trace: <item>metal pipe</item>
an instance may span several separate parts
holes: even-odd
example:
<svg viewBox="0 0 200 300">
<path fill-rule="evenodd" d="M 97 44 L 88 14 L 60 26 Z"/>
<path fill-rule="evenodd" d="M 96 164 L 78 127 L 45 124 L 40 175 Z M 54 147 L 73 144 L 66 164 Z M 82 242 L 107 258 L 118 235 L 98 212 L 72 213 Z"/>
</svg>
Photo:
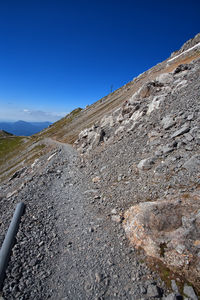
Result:
<svg viewBox="0 0 200 300">
<path fill-rule="evenodd" d="M 20 219 L 24 211 L 25 206 L 23 202 L 17 204 L 14 214 L 9 227 L 3 243 L 0 252 L 0 291 L 2 290 L 3 286 L 3 280 L 4 282 L 6 268 L 8 263 L 11 251 L 15 240 L 15 236 L 18 230 Z"/>
</svg>

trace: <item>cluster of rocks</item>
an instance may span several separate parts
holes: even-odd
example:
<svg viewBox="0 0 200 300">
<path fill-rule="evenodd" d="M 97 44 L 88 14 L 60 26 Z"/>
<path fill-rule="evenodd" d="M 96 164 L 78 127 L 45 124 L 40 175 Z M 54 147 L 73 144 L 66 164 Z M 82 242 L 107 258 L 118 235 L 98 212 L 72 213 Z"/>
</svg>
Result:
<svg viewBox="0 0 200 300">
<path fill-rule="evenodd" d="M 186 77 L 191 68 L 195 69 L 194 65 L 190 64 L 191 65 L 181 65 L 177 67 L 173 73 L 164 73 L 157 77 L 156 80 L 145 83 L 131 98 L 123 103 L 122 107 L 117 109 L 110 115 L 103 117 L 101 121 L 90 128 L 84 130 L 79 134 L 79 138 L 75 143 L 77 150 L 81 153 L 88 153 L 102 143 L 111 144 L 115 139 L 119 139 L 126 133 L 137 130 L 141 130 L 141 127 L 145 125 L 146 120 L 150 115 L 155 113 L 155 110 L 158 110 L 161 104 L 167 105 L 169 95 L 173 97 L 182 90 L 186 89 L 189 83 Z M 177 127 L 180 128 L 172 134 L 171 139 L 182 135 L 190 131 L 189 122 L 195 117 L 193 112 L 187 116 L 187 121 L 182 128 L 179 126 L 180 122 L 180 115 L 168 115 L 164 116 L 159 125 L 166 130 Z M 163 154 L 170 152 L 179 145 L 175 142 L 165 145 L 159 149 Z M 153 132 L 149 133 L 151 140 L 156 139 L 160 132 Z M 189 142 L 194 138 L 189 133 L 186 137 Z"/>
<path fill-rule="evenodd" d="M 156 80 L 146 83 L 129 99 L 119 108 L 92 127 L 81 132 L 75 144 L 78 150 L 82 155 L 88 169 L 93 170 L 94 178 L 98 178 L 97 184 L 107 198 L 124 212 L 124 227 L 130 241 L 134 246 L 143 248 L 148 255 L 160 260 L 169 268 L 183 275 L 198 288 L 199 284 L 199 268 L 200 264 L 199 247 L 200 234 L 199 217 L 200 198 L 199 191 L 200 181 L 199 177 L 200 163 L 200 154 L 199 150 L 200 140 L 200 119 L 199 96 L 200 88 L 199 83 L 200 59 L 189 64 L 179 65 L 173 72 L 160 75 Z"/>
</svg>

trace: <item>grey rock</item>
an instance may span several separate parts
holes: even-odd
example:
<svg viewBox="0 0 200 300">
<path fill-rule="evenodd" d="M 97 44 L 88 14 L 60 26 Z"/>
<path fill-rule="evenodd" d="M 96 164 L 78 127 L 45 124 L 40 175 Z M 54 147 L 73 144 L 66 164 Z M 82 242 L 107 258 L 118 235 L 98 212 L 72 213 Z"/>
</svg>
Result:
<svg viewBox="0 0 200 300">
<path fill-rule="evenodd" d="M 193 146 L 191 145 L 186 145 L 185 148 L 185 150 L 190 151 L 194 150 L 193 149 Z"/>
<path fill-rule="evenodd" d="M 194 139 L 192 135 L 188 133 L 187 133 L 183 136 L 187 139 L 186 140 L 190 142 Z"/>
<path fill-rule="evenodd" d="M 171 285 L 172 289 L 175 293 L 179 294 L 179 291 L 175 280 L 171 280 Z"/>
<path fill-rule="evenodd" d="M 165 73 L 163 74 L 162 74 L 157 77 L 156 78 L 157 81 L 163 84 L 168 84 L 172 82 L 173 80 L 173 75 L 169 73 Z"/>
<path fill-rule="evenodd" d="M 119 174 L 117 180 L 119 182 L 123 179 L 123 175 L 121 174 Z"/>
<path fill-rule="evenodd" d="M 143 286 L 140 286 L 140 293 L 142 294 L 146 294 L 147 293 L 147 289 Z"/>
<path fill-rule="evenodd" d="M 175 138 L 176 137 L 184 134 L 185 133 L 189 132 L 190 131 L 190 127 L 186 125 L 183 126 L 183 127 L 176 131 L 172 134 L 171 138 Z"/>
<path fill-rule="evenodd" d="M 162 150 L 163 154 L 167 154 L 173 151 L 174 149 L 174 147 L 170 145 L 165 145 L 167 146 L 162 147 Z"/>
<path fill-rule="evenodd" d="M 155 160 L 154 158 L 146 158 L 148 159 L 144 159 L 140 161 L 138 165 L 137 164 L 138 169 L 143 170 L 147 170 L 151 169 L 154 164 Z"/>
<path fill-rule="evenodd" d="M 120 223 L 122 220 L 121 216 L 119 215 L 112 215 L 111 217 L 112 221 L 117 222 L 115 223 Z"/>
<path fill-rule="evenodd" d="M 116 208 L 115 208 L 111 210 L 111 214 L 112 214 L 116 215 L 117 213 L 117 212 Z"/>
<path fill-rule="evenodd" d="M 173 119 L 172 117 L 168 116 L 167 116 L 163 118 L 161 122 L 162 125 L 165 130 L 167 130 L 174 126 L 176 123 Z"/>
<path fill-rule="evenodd" d="M 165 297 L 162 297 L 162 300 L 178 300 L 179 299 L 175 293 L 172 293 L 167 296 Z M 180 300 L 183 298 L 181 296 Z"/>
<path fill-rule="evenodd" d="M 150 284 L 152 285 L 149 285 L 147 289 L 147 293 L 148 297 L 159 297 L 160 295 L 160 290 L 156 285 Z"/>
<path fill-rule="evenodd" d="M 194 119 L 194 114 L 190 114 L 189 116 L 188 114 L 187 120 L 190 121 Z"/>
<path fill-rule="evenodd" d="M 199 171 L 200 165 L 200 155 L 195 155 L 193 156 L 187 161 L 183 164 L 183 168 L 187 169 L 188 171 L 192 173 L 192 172 Z"/>
<path fill-rule="evenodd" d="M 183 293 L 187 296 L 192 300 L 198 300 L 198 298 L 195 293 L 193 288 L 191 287 L 193 286 L 189 286 L 185 284 L 184 287 Z"/>
</svg>

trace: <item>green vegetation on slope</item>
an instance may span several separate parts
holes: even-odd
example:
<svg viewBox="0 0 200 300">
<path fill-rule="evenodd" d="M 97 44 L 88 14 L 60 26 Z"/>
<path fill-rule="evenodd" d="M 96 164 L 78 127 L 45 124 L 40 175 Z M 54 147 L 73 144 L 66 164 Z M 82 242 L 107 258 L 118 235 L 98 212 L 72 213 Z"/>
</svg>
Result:
<svg viewBox="0 0 200 300">
<path fill-rule="evenodd" d="M 14 135 L 3 130 L 0 130 L 0 138 L 4 138 L 7 137 L 12 136 Z"/>
<path fill-rule="evenodd" d="M 0 137 L 0 181 L 2 181 L 9 177 L 16 171 L 23 166 L 31 164 L 33 161 L 41 155 L 44 154 L 46 145 L 37 142 L 37 139 L 33 137 L 28 138 L 15 136 L 8 136 L 6 137 Z"/>
<path fill-rule="evenodd" d="M 10 136 L 12 137 L 0 137 L 0 165 L 1 163 L 1 162 L 5 161 L 6 158 L 10 156 L 10 155 L 13 151 L 17 151 L 20 146 L 22 145 L 24 138 L 22 137 Z"/>
</svg>

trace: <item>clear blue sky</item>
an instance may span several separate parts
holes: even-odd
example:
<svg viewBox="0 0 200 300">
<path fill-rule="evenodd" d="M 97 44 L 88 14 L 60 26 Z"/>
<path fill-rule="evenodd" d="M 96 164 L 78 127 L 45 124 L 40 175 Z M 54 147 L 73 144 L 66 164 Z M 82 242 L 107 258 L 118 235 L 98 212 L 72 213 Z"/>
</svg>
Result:
<svg viewBox="0 0 200 300">
<path fill-rule="evenodd" d="M 53 121 L 77 107 L 83 107 L 96 101 L 110 92 L 111 85 L 116 89 L 157 63 L 167 58 L 175 50 L 179 49 L 185 41 L 197 34 L 200 30 L 200 1 L 169 0 L 165 1 L 150 0 L 146 1 L 122 0 L 39 0 L 33 0 L 20 1 L 0 0 L 0 120 L 16 120 L 21 119 L 25 120 L 38 121 L 46 120 Z"/>
</svg>

